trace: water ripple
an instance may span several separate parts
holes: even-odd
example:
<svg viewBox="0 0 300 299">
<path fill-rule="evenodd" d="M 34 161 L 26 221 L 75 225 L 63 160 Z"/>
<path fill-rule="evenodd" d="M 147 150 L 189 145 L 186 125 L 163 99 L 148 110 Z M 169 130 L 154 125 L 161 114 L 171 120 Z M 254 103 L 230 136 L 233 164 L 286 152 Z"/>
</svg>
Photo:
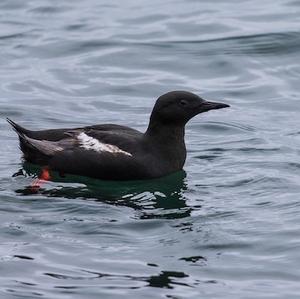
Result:
<svg viewBox="0 0 300 299">
<path fill-rule="evenodd" d="M 275 299 L 299 297 L 300 266 L 299 217 L 299 151 L 299 85 L 300 7 L 298 1 L 216 1 L 128 1 L 118 2 L 89 0 L 68 2 L 1 0 L 0 5 L 0 80 L 0 137 L 2 151 L 0 157 L 0 263 L 4 274 L 0 278 L 0 297 L 9 299 L 22 298 L 117 298 L 121 295 L 132 298 L 264 298 L 268 295 Z M 28 128 L 37 129 L 79 126 L 94 123 L 118 123 L 145 130 L 155 99 L 164 92 L 177 89 L 191 90 L 209 100 L 222 101 L 231 105 L 230 109 L 209 112 L 195 118 L 188 124 L 186 132 L 187 157 L 185 171 L 166 178 L 142 182 L 106 182 L 71 176 L 63 179 L 56 175 L 34 195 L 28 187 L 39 172 L 39 168 L 22 164 L 16 137 L 4 120 L 8 116 Z"/>
</svg>

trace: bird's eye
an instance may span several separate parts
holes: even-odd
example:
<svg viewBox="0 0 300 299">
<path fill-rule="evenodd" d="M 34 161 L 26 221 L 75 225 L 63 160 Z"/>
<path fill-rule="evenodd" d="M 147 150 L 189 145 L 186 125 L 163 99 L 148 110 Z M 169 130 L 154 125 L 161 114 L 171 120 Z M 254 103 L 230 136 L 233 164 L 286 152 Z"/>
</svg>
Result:
<svg viewBox="0 0 300 299">
<path fill-rule="evenodd" d="M 189 103 L 185 100 L 180 100 L 180 105 L 183 106 L 187 106 L 188 104 Z"/>
</svg>

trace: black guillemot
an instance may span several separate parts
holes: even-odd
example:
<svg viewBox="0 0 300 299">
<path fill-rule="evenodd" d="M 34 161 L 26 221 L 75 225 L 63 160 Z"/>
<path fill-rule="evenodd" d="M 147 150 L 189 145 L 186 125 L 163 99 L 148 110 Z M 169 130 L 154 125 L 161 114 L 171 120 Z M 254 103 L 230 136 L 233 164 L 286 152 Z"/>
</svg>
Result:
<svg viewBox="0 0 300 299">
<path fill-rule="evenodd" d="M 57 171 L 64 174 L 73 174 L 108 180 L 135 180 L 157 178 L 179 171 L 183 168 L 186 158 L 186 149 L 184 140 L 185 126 L 190 119 L 198 114 L 211 110 L 229 107 L 227 104 L 207 101 L 190 92 L 182 91 L 173 91 L 160 96 L 156 102 L 151 114 L 149 124 L 145 134 L 129 127 L 113 124 L 104 124 L 88 126 L 80 128 L 53 129 L 38 131 L 32 131 L 22 127 L 11 120 L 7 119 L 19 136 L 20 146 L 26 161 L 44 166 L 51 170 Z"/>
</svg>

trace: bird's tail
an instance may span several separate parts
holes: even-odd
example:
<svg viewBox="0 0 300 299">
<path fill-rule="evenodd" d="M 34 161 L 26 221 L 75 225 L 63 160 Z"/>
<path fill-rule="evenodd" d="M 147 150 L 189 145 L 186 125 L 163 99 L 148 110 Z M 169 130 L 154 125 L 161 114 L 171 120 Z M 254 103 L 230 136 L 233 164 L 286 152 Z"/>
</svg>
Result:
<svg viewBox="0 0 300 299">
<path fill-rule="evenodd" d="M 30 131 L 28 130 L 23 127 L 19 125 L 10 119 L 8 118 L 6 119 L 7 121 L 13 128 L 20 137 L 20 134 L 25 134 L 25 135 Z"/>
<path fill-rule="evenodd" d="M 57 148 L 54 143 L 47 141 L 43 141 L 34 139 L 29 137 L 32 131 L 26 129 L 19 125 L 7 117 L 7 122 L 12 126 L 14 130 L 18 135 L 20 143 L 20 148 L 24 155 L 25 160 L 35 163 L 39 163 L 42 161 L 48 160 L 49 156 L 53 155 Z"/>
</svg>

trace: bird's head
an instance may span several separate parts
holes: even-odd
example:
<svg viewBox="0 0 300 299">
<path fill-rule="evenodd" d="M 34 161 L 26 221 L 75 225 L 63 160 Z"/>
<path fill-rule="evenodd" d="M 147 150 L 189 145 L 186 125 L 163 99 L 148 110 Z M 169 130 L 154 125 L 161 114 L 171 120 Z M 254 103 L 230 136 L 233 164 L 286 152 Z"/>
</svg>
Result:
<svg viewBox="0 0 300 299">
<path fill-rule="evenodd" d="M 190 119 L 199 114 L 210 110 L 226 108 L 230 105 L 222 103 L 207 101 L 203 99 L 197 95 L 193 93 L 184 91 L 171 91 L 159 97 L 156 102 L 151 115 L 151 121 L 158 122 L 164 124 L 185 125 Z"/>
</svg>

